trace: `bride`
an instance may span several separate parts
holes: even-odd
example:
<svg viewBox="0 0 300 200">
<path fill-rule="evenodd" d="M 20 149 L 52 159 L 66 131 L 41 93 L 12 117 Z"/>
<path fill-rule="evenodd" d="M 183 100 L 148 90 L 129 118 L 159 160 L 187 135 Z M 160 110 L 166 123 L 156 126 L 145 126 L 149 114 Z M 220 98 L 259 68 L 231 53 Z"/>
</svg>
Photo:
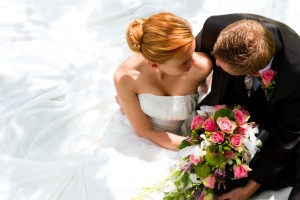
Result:
<svg viewBox="0 0 300 200">
<path fill-rule="evenodd" d="M 114 76 L 115 86 L 117 91 L 120 104 L 137 135 L 146 139 L 162 147 L 169 149 L 177 149 L 177 147 L 184 137 L 180 135 L 180 129 L 183 120 L 187 118 L 195 108 L 194 106 L 197 95 L 197 89 L 200 83 L 204 81 L 210 72 L 212 64 L 208 56 L 203 53 L 195 53 L 195 41 L 188 22 L 176 16 L 169 13 L 159 13 L 147 19 L 138 19 L 130 24 L 126 34 L 127 42 L 132 51 L 138 53 L 125 60 L 116 71 Z"/>
<path fill-rule="evenodd" d="M 197 91 L 199 84 L 205 81 L 212 68 L 212 63 L 207 55 L 195 52 L 195 40 L 192 34 L 190 24 L 185 20 L 170 13 L 160 13 L 151 16 L 147 19 L 140 19 L 133 21 L 129 26 L 126 36 L 129 47 L 136 53 L 121 64 L 114 74 L 114 79 L 119 101 L 125 115 L 117 110 L 103 132 L 103 136 L 100 143 L 89 152 L 69 153 L 78 150 L 70 144 L 66 145 L 63 141 L 68 128 L 71 124 L 65 124 L 66 129 L 59 130 L 60 125 L 48 131 L 40 132 L 38 139 L 33 140 L 30 135 L 25 138 L 30 145 L 27 150 L 29 155 L 23 159 L 8 157 L 0 157 L 0 199 L 55 200 L 128 200 L 139 193 L 139 189 L 145 186 L 151 186 L 163 180 L 170 172 L 170 168 L 176 159 L 178 145 L 184 139 L 187 132 L 183 125 L 185 120 L 189 118 L 195 111 L 198 96 Z M 52 118 L 50 114 L 46 112 L 46 117 L 52 120 L 55 126 L 57 115 Z M 33 159 L 39 152 L 43 157 Z M 54 104 L 55 108 L 64 102 Z M 74 143 L 80 141 L 74 136 Z M 61 152 L 66 148 L 67 153 Z M 51 150 L 46 152 L 44 148 Z M 191 125 L 187 124 L 187 128 Z"/>
<path fill-rule="evenodd" d="M 117 113 L 108 126 L 110 130 L 104 130 L 103 147 L 114 149 L 123 159 L 123 163 L 107 162 L 112 165 L 118 165 L 119 170 L 128 175 L 131 180 L 125 178 L 117 180 L 117 190 L 111 191 L 112 199 L 128 199 L 136 192 L 139 187 L 155 183 L 168 175 L 168 170 L 176 156 L 176 150 L 181 141 L 185 138 L 186 130 L 182 124 L 194 113 L 198 96 L 197 91 L 199 86 L 211 72 L 212 64 L 208 56 L 203 53 L 195 52 L 195 40 L 189 23 L 185 20 L 170 13 L 159 13 L 149 17 L 135 20 L 129 26 L 126 35 L 127 42 L 130 49 L 136 53 L 124 61 L 116 71 L 114 75 L 114 81 L 118 96 L 118 102 L 126 116 Z M 112 176 L 106 176 L 108 181 Z M 127 169 L 122 171 L 123 167 Z"/>
</svg>

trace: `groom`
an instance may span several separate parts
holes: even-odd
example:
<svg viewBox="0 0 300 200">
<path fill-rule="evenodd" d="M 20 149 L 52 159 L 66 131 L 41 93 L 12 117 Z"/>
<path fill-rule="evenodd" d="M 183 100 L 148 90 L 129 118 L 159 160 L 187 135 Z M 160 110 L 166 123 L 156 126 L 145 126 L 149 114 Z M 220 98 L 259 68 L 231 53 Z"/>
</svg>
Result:
<svg viewBox="0 0 300 200">
<path fill-rule="evenodd" d="M 197 45 L 196 50 L 210 54 L 215 65 L 213 71 L 211 90 L 198 106 L 223 104 L 230 105 L 239 104 L 245 106 L 251 116 L 250 120 L 259 124 L 260 132 L 268 133 L 268 137 L 260 151 L 250 163 L 253 170 L 248 179 L 233 181 L 229 180 L 226 190 L 221 192 L 219 199 L 247 199 L 257 191 L 265 189 L 278 189 L 288 186 L 294 186 L 288 200 L 300 200 L 300 38 L 294 31 L 283 23 L 261 16 L 250 14 L 228 14 L 230 15 L 213 16 L 207 19 L 202 30 L 196 38 Z"/>
</svg>

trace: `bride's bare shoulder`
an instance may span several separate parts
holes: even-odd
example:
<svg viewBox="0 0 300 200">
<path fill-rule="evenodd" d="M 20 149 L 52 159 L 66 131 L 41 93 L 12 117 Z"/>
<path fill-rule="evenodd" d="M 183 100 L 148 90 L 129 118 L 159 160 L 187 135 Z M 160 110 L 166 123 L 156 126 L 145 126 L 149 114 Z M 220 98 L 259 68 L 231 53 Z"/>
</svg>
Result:
<svg viewBox="0 0 300 200">
<path fill-rule="evenodd" d="M 203 70 L 203 68 L 207 70 L 212 67 L 212 62 L 210 58 L 206 53 L 200 52 L 195 52 L 194 55 L 195 59 L 195 63 L 198 68 L 202 68 Z"/>
<path fill-rule="evenodd" d="M 133 80 L 138 76 L 140 72 L 140 68 L 145 64 L 145 60 L 143 56 L 139 54 L 134 54 L 130 56 L 125 60 L 121 64 L 116 70 L 114 74 L 114 81 L 116 82 L 120 82 L 123 84 L 125 84 L 132 80 Z"/>
<path fill-rule="evenodd" d="M 125 70 L 131 70 L 136 69 L 137 71 L 139 67 L 145 62 L 145 58 L 140 54 L 134 54 L 128 57 L 128 58 L 124 60 L 118 68 L 117 71 L 118 69 Z"/>
<path fill-rule="evenodd" d="M 209 56 L 209 55 L 206 54 L 201 52 L 195 52 L 194 55 L 194 63 L 195 75 L 197 75 L 197 73 L 202 74 L 202 76 L 207 76 L 211 72 L 213 65 L 211 60 Z"/>
</svg>

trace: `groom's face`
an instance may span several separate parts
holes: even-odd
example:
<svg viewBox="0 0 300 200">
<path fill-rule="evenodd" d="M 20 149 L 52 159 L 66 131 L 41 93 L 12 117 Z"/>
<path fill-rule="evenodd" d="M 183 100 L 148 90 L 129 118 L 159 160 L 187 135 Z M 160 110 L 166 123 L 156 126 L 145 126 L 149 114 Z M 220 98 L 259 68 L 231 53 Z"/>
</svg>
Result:
<svg viewBox="0 0 300 200">
<path fill-rule="evenodd" d="M 217 66 L 221 67 L 224 71 L 231 75 L 236 76 L 248 75 L 236 69 L 225 62 L 219 59 L 215 59 L 217 60 L 215 61 Z"/>
</svg>

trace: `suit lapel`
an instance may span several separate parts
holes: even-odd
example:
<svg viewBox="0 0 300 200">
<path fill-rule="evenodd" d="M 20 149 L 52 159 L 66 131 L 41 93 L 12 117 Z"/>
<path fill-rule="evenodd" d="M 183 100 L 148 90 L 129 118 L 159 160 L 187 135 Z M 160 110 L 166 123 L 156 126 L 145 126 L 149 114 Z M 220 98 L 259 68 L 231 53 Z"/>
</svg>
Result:
<svg viewBox="0 0 300 200">
<path fill-rule="evenodd" d="M 229 75 L 223 71 L 222 70 L 221 68 L 215 66 L 213 72 L 212 82 L 210 94 L 209 92 L 204 99 L 202 99 L 198 106 L 198 107 L 202 105 L 217 105 L 221 103 L 222 103 L 222 99 L 226 90 L 226 87 L 224 86 L 228 85 Z"/>
<path fill-rule="evenodd" d="M 271 69 L 276 71 L 277 73 L 276 77 L 277 81 L 277 86 L 275 90 L 275 92 L 273 96 L 270 101 L 270 108 L 273 107 L 274 103 L 275 101 L 276 103 L 276 99 L 281 96 L 279 90 L 280 92 L 280 80 L 282 73 L 281 74 L 282 68 L 282 61 L 281 57 L 282 53 L 280 49 L 276 49 L 276 51 L 271 67 Z"/>
</svg>

